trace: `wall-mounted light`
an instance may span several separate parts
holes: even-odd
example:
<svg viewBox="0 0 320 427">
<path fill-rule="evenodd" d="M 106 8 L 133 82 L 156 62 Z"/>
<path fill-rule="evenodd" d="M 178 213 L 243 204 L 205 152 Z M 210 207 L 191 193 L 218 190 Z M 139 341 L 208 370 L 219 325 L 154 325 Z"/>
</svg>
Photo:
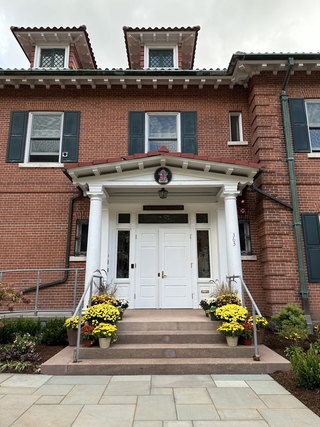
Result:
<svg viewBox="0 0 320 427">
<path fill-rule="evenodd" d="M 166 199 L 168 194 L 168 191 L 166 189 L 162 188 L 162 189 L 158 191 L 158 194 L 161 199 Z"/>
</svg>

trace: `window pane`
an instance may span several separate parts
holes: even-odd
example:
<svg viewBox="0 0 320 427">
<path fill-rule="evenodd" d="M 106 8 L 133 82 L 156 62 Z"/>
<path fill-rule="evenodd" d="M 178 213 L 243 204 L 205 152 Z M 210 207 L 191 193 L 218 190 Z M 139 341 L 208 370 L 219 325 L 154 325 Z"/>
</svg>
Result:
<svg viewBox="0 0 320 427">
<path fill-rule="evenodd" d="M 149 138 L 177 138 L 177 129 L 176 122 L 177 116 L 161 115 L 158 116 L 154 115 L 149 115 Z"/>
<path fill-rule="evenodd" d="M 239 116 L 237 115 L 232 115 L 230 116 L 231 134 L 231 141 L 240 141 L 239 122 Z"/>
<path fill-rule="evenodd" d="M 150 140 L 149 143 L 149 150 L 147 151 L 158 151 L 161 146 L 164 145 L 167 147 L 170 152 L 177 152 L 177 141 L 169 140 L 171 141 L 165 140 Z"/>
<path fill-rule="evenodd" d="M 117 269 L 116 277 L 119 278 L 129 278 L 129 259 L 130 237 L 130 231 L 128 230 L 119 230 L 118 233 L 118 237 L 117 260 L 117 265 L 116 269 Z"/>
<path fill-rule="evenodd" d="M 60 144 L 60 140 L 31 140 L 30 154 L 43 153 L 59 153 Z"/>
<path fill-rule="evenodd" d="M 196 223 L 208 223 L 208 214 L 206 213 L 197 213 L 196 216 Z"/>
<path fill-rule="evenodd" d="M 240 244 L 241 254 L 246 255 L 250 255 L 252 254 L 251 249 L 251 243 L 250 230 L 249 221 L 247 220 L 240 220 L 239 223 L 239 230 Z"/>
<path fill-rule="evenodd" d="M 63 68 L 64 66 L 64 61 L 65 49 L 41 49 L 40 67 L 48 68 L 52 67 L 59 68 Z"/>
<path fill-rule="evenodd" d="M 320 103 L 307 103 L 307 108 L 308 122 L 310 127 L 316 126 L 314 127 L 320 127 Z"/>
<path fill-rule="evenodd" d="M 130 214 L 128 213 L 120 213 L 118 216 L 118 223 L 130 223 Z"/>
<path fill-rule="evenodd" d="M 86 254 L 87 248 L 88 228 L 88 221 L 86 220 L 78 220 L 77 223 L 76 234 L 75 255 L 77 255 Z"/>
<path fill-rule="evenodd" d="M 320 129 L 310 129 L 310 137 L 312 150 L 316 151 L 320 150 Z"/>
<path fill-rule="evenodd" d="M 61 128 L 61 115 L 33 115 L 32 128 L 32 138 L 60 138 Z"/>
<path fill-rule="evenodd" d="M 156 68 L 160 67 L 165 68 L 173 67 L 173 50 L 171 49 L 165 49 L 167 50 L 161 49 L 156 50 L 154 49 L 150 49 L 149 52 L 149 67 Z"/>
<path fill-rule="evenodd" d="M 201 278 L 209 278 L 210 276 L 210 265 L 209 242 L 209 234 L 208 230 L 198 230 L 197 233 L 197 245 L 198 267 L 198 277 Z"/>
<path fill-rule="evenodd" d="M 139 214 L 138 217 L 138 222 L 139 224 L 158 223 L 182 223 L 187 224 L 188 222 L 188 214 Z"/>
</svg>

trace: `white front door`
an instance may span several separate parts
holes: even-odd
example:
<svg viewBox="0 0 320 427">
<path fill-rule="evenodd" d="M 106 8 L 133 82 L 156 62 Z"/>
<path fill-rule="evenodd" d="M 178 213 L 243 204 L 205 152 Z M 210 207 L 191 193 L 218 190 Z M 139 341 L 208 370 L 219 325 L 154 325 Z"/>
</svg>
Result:
<svg viewBox="0 0 320 427">
<path fill-rule="evenodd" d="M 185 227 L 175 227 L 173 228 L 147 228 L 139 229 L 137 235 L 137 257 L 135 295 L 135 308 L 192 308 L 191 271 L 190 248 L 190 230 Z"/>
</svg>

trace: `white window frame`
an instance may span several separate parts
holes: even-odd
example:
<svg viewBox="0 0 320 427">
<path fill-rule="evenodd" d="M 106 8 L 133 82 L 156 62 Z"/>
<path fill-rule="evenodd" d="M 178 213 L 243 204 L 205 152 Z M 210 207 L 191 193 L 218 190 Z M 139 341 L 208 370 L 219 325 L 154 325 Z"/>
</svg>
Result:
<svg viewBox="0 0 320 427">
<path fill-rule="evenodd" d="M 145 152 L 146 154 L 149 150 L 149 117 L 153 115 L 160 116 L 160 115 L 167 116 L 176 116 L 177 136 L 177 152 L 181 152 L 181 124 L 180 113 L 176 112 L 147 112 L 145 116 Z"/>
<path fill-rule="evenodd" d="M 148 66 L 149 62 L 149 50 L 153 50 L 162 49 L 167 50 L 172 49 L 173 51 L 173 67 L 168 67 L 171 68 L 178 68 L 178 46 L 176 45 L 159 45 L 155 44 L 153 45 L 145 45 L 144 48 L 144 67 L 145 69 L 152 68 Z M 163 68 L 165 67 L 160 67 Z"/>
<path fill-rule="evenodd" d="M 233 142 L 242 142 L 243 140 L 243 136 L 242 117 L 242 113 L 240 112 L 230 112 L 229 115 L 229 119 L 230 137 L 230 141 Z M 233 141 L 232 136 L 231 117 L 237 117 L 238 119 L 238 128 L 239 138 L 238 140 L 234 140 Z"/>
<path fill-rule="evenodd" d="M 64 61 L 64 67 L 62 68 L 68 68 L 69 62 L 70 46 L 68 45 L 52 45 L 48 44 L 50 45 L 37 45 L 35 51 L 34 64 L 34 68 L 43 68 L 45 67 L 40 67 L 41 51 L 43 49 L 63 49 L 65 50 Z M 53 67 L 49 69 L 54 69 L 58 67 Z"/>
<path fill-rule="evenodd" d="M 61 163 L 62 139 L 64 119 L 64 113 L 62 112 L 40 111 L 36 112 L 29 112 L 26 140 L 25 154 L 24 161 L 25 164 L 29 164 L 34 166 L 45 167 L 60 166 L 64 163 Z M 59 161 L 49 162 L 32 162 L 29 160 L 30 156 L 30 150 L 31 136 L 33 121 L 33 117 L 37 115 L 56 115 L 61 116 L 61 121 L 60 140 L 59 157 Z"/>
<path fill-rule="evenodd" d="M 310 151 L 310 153 L 314 153 L 317 157 L 320 155 L 320 147 L 315 149 L 315 148 L 312 147 L 310 132 L 310 129 L 319 129 L 320 131 L 320 114 L 319 117 L 319 122 L 317 123 L 309 123 L 308 111 L 307 106 L 309 104 L 320 104 L 320 99 L 313 99 L 311 100 L 309 99 L 305 101 L 305 109 L 307 122 L 309 139 Z"/>
</svg>

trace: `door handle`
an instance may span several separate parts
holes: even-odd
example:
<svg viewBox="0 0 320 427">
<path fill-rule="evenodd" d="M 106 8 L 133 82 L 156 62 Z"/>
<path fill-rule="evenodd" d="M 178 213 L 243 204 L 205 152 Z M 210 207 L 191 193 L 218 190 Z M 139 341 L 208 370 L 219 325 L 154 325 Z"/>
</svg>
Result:
<svg viewBox="0 0 320 427">
<path fill-rule="evenodd" d="M 164 271 L 162 271 L 162 278 L 163 280 L 166 276 L 167 277 L 164 273 Z"/>
</svg>

